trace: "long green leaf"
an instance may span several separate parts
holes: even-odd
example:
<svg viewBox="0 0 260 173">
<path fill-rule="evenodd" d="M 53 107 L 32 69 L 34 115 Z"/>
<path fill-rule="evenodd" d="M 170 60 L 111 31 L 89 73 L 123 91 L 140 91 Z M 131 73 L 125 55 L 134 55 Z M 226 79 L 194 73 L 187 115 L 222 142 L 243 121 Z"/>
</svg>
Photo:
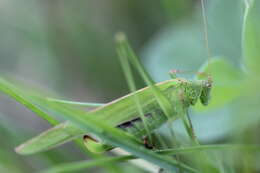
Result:
<svg viewBox="0 0 260 173">
<path fill-rule="evenodd" d="M 258 145 L 248 145 L 230 144 L 219 144 L 215 145 L 203 145 L 187 147 L 183 147 L 174 149 L 169 149 L 158 151 L 156 152 L 163 155 L 171 155 L 182 154 L 186 154 L 194 152 L 207 151 L 226 151 L 237 150 L 254 151 L 254 152 L 256 151 L 260 152 L 260 146 Z"/>
</svg>

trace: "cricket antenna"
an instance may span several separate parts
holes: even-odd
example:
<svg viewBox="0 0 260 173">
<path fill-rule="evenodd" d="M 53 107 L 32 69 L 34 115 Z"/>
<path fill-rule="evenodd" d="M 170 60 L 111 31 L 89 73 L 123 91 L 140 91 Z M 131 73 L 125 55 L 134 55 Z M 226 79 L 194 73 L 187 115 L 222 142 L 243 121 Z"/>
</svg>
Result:
<svg viewBox="0 0 260 173">
<path fill-rule="evenodd" d="M 205 72 L 200 72 L 193 70 L 185 70 L 173 69 L 169 71 L 169 74 L 172 79 L 175 79 L 179 76 L 176 74 L 195 74 L 199 76 L 203 77 L 207 76 L 209 79 L 209 74 Z"/>
<path fill-rule="evenodd" d="M 205 46 L 207 50 L 208 67 L 210 65 L 211 57 L 211 52 L 209 46 L 208 31 L 208 25 L 206 13 L 205 6 L 205 0 L 200 0 L 201 4 L 202 14 L 203 21 L 204 31 L 204 36 Z"/>
<path fill-rule="evenodd" d="M 197 72 L 197 73 L 193 71 L 183 71 L 174 69 L 169 72 L 169 74 L 172 79 L 176 79 L 177 78 L 177 74 L 184 73 L 195 73 L 200 76 L 203 77 L 205 77 L 206 76 L 210 84 L 211 82 L 212 84 L 212 78 L 210 74 L 210 63 L 212 58 L 211 57 L 211 53 L 209 45 L 208 32 L 208 25 L 206 13 L 205 4 L 205 0 L 200 0 L 201 6 L 202 15 L 203 21 L 204 39 L 204 43 L 207 51 L 207 64 L 209 68 L 207 73 L 203 72 Z"/>
</svg>

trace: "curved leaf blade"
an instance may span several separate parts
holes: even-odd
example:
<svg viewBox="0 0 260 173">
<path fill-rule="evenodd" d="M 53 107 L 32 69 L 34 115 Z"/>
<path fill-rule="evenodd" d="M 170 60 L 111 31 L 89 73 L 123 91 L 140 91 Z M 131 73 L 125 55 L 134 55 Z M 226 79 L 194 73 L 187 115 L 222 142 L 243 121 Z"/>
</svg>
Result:
<svg viewBox="0 0 260 173">
<path fill-rule="evenodd" d="M 258 0 L 253 0 L 250 4 L 248 8 L 246 10 L 244 21 L 243 42 L 244 59 L 249 72 L 251 72 L 256 75 L 258 75 L 260 71 L 259 69 L 260 59 L 260 52 L 259 54 L 260 46 L 260 1 Z"/>
</svg>

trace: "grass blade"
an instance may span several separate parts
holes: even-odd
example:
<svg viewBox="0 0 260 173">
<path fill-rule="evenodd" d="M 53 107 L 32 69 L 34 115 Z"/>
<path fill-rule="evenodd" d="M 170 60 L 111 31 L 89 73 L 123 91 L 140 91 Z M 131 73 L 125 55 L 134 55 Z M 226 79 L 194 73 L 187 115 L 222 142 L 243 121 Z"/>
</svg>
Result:
<svg viewBox="0 0 260 173">
<path fill-rule="evenodd" d="M 172 105 L 166 97 L 155 85 L 155 83 L 146 71 L 142 64 L 139 61 L 137 57 L 134 52 L 129 45 L 126 36 L 122 33 L 118 33 L 116 36 L 116 40 L 118 44 L 122 51 L 125 51 L 125 55 L 127 55 L 130 61 L 133 65 L 138 71 L 144 80 L 152 90 L 152 91 L 158 102 L 158 103 L 167 117 L 170 119 L 174 111 Z"/>
<path fill-rule="evenodd" d="M 58 124 L 58 121 L 51 116 L 42 109 L 39 105 L 34 102 L 33 98 L 28 95 L 28 94 L 14 86 L 14 85 L 2 78 L 0 78 L 0 91 L 8 95 L 14 99 L 18 102 L 22 104 L 29 109 L 35 113 L 40 117 L 47 121 L 51 124 L 54 125 Z"/>
<path fill-rule="evenodd" d="M 157 151 L 157 153 L 164 155 L 171 155 L 182 154 L 186 154 L 194 152 L 207 151 L 223 151 L 227 150 L 229 151 L 234 150 L 238 150 L 255 151 L 260 151 L 260 146 L 258 145 L 247 145 L 229 144 L 219 144 L 217 145 L 203 145 L 187 147 L 183 147 L 174 149 L 169 149 Z"/>
<path fill-rule="evenodd" d="M 123 70 L 126 78 L 127 80 L 128 85 L 131 92 L 136 92 L 137 89 L 136 88 L 134 81 L 133 76 L 129 62 L 127 53 L 124 48 L 123 45 L 119 44 L 118 43 L 117 50 L 121 64 Z M 141 105 L 140 100 L 138 96 L 139 95 L 135 95 L 135 97 L 133 97 L 135 104 L 139 113 L 140 118 L 141 118 L 144 125 L 144 126 L 146 133 L 148 136 L 149 141 L 152 141 L 151 135 L 148 128 L 147 121 L 146 123 L 144 112 Z"/>
</svg>

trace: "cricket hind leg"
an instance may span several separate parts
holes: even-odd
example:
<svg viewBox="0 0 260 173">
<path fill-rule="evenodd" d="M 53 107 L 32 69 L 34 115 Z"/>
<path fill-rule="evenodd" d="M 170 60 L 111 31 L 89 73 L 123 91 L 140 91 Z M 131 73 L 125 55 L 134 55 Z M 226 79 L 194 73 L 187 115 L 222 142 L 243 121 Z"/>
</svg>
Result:
<svg viewBox="0 0 260 173">
<path fill-rule="evenodd" d="M 143 139 L 143 143 L 145 147 L 146 148 L 150 150 L 152 150 L 156 147 L 151 143 L 153 142 L 149 141 L 148 136 L 144 136 Z"/>
<path fill-rule="evenodd" d="M 150 141 L 148 136 L 143 136 L 142 138 L 143 144 L 145 147 L 146 148 L 150 150 L 157 150 L 161 148 L 162 147 L 161 140 L 156 134 L 156 132 L 153 132 L 151 135 L 151 141 Z"/>
<path fill-rule="evenodd" d="M 107 151 L 109 151 L 113 149 L 114 149 L 114 147 L 106 144 L 104 144 L 100 142 L 92 137 L 88 135 L 84 135 L 83 138 L 84 144 L 85 146 L 90 152 L 95 153 L 103 153 Z M 153 145 L 149 140 L 147 136 L 145 136 L 141 139 L 143 139 L 143 143 L 145 147 L 146 148 L 150 150 L 151 150 L 155 149 L 155 145 L 154 147 Z"/>
<path fill-rule="evenodd" d="M 88 135 L 84 135 L 83 138 L 84 144 L 87 149 L 91 152 L 94 153 L 103 153 L 107 151 L 111 150 L 115 147 L 105 144 L 104 144 L 100 142 L 92 137 Z"/>
<path fill-rule="evenodd" d="M 106 144 L 104 144 L 98 141 L 92 137 L 88 135 L 84 135 L 83 138 L 84 144 L 85 146 L 90 152 L 95 153 L 103 153 L 107 151 L 109 151 L 113 149 L 114 149 L 114 147 Z M 141 139 L 143 139 L 143 144 L 147 149 L 151 150 L 155 149 L 155 146 L 151 143 L 153 142 L 149 141 L 147 136 L 145 136 Z"/>
</svg>

